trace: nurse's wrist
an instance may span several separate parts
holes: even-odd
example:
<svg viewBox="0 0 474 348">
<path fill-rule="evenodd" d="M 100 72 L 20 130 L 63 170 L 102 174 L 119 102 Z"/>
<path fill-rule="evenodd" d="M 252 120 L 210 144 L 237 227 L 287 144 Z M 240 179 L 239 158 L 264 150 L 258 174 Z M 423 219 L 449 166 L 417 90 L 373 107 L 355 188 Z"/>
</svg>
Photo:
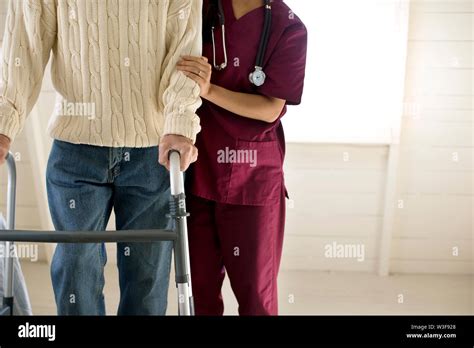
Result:
<svg viewBox="0 0 474 348">
<path fill-rule="evenodd" d="M 215 89 L 215 85 L 211 84 L 210 85 L 206 93 L 202 94 L 201 97 L 209 101 L 211 101 L 212 96 L 214 95 Z"/>
</svg>

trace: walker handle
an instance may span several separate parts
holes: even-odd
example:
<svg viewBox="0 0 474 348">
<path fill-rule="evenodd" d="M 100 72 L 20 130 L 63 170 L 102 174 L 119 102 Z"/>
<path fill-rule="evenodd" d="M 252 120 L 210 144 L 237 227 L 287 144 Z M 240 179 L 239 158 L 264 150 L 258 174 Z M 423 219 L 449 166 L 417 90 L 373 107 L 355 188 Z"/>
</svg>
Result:
<svg viewBox="0 0 474 348">
<path fill-rule="evenodd" d="M 181 165 L 180 161 L 181 157 L 179 152 L 175 150 L 169 150 L 170 170 L 170 181 L 171 195 L 176 196 L 184 193 L 184 183 L 183 172 L 180 171 Z"/>
<path fill-rule="evenodd" d="M 16 166 L 13 154 L 9 152 L 6 157 L 6 159 L 8 170 L 7 199 L 7 213 L 6 230 L 14 230 L 15 226 L 15 216 L 16 194 Z M 6 257 L 4 267 L 5 267 L 4 288 L 4 302 L 3 304 L 10 308 L 10 313 L 13 313 L 13 285 L 14 274 L 13 257 Z M 5 250 L 10 250 L 14 243 L 8 240 L 5 244 Z"/>
<path fill-rule="evenodd" d="M 8 175 L 7 198 L 7 215 L 6 220 L 7 226 L 6 226 L 8 230 L 13 230 L 15 226 L 15 216 L 16 194 L 16 177 L 17 179 L 16 170 L 16 165 L 15 161 L 14 156 L 10 151 L 6 156 L 6 160 L 8 169 Z"/>
</svg>

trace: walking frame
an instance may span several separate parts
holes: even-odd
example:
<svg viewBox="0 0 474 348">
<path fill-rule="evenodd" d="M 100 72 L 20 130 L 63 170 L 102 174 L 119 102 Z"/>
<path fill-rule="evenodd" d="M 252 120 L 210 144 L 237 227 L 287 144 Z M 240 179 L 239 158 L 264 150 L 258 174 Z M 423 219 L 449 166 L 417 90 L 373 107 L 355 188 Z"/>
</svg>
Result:
<svg viewBox="0 0 474 348">
<path fill-rule="evenodd" d="M 189 316 L 194 315 L 194 307 L 192 291 L 190 268 L 187 222 L 187 217 L 184 187 L 184 179 L 183 174 L 180 170 L 180 156 L 179 152 L 172 150 L 169 155 L 170 163 L 170 184 L 171 192 L 169 217 L 173 220 L 173 230 L 134 230 L 112 231 L 25 231 L 15 230 L 16 179 L 16 168 L 14 156 L 10 152 L 6 158 L 8 169 L 7 206 L 7 230 L 0 230 L 0 241 L 6 241 L 7 256 L 5 260 L 4 293 L 3 307 L 0 303 L 0 316 L 6 316 L 13 315 L 14 295 L 14 274 L 13 259 L 10 254 L 15 242 L 46 243 L 102 243 L 172 241 L 174 245 L 175 278 L 178 295 L 178 314 L 182 316 Z"/>
</svg>

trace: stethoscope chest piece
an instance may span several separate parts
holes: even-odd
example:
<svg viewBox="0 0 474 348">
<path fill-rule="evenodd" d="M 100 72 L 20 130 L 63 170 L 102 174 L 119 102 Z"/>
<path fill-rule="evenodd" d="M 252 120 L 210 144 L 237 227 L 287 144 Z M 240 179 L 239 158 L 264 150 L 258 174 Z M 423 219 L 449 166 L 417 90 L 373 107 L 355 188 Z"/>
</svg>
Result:
<svg viewBox="0 0 474 348">
<path fill-rule="evenodd" d="M 266 78 L 266 74 L 265 73 L 261 67 L 255 67 L 255 71 L 249 75 L 249 79 L 251 83 L 258 87 L 263 86 L 265 82 Z"/>
</svg>

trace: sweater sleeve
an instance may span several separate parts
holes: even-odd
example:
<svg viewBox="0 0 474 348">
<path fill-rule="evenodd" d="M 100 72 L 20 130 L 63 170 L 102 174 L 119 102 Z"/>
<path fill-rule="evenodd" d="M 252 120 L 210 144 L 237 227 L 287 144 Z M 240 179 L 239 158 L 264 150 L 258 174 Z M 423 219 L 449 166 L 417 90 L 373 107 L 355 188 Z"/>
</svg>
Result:
<svg viewBox="0 0 474 348">
<path fill-rule="evenodd" d="M 54 0 L 9 0 L 7 16 L 2 49 L 2 70 L 0 82 L 0 134 L 6 135 L 13 141 L 17 134 L 22 130 L 26 118 L 31 111 L 38 98 L 41 88 L 45 68 L 49 59 L 51 50 L 55 40 L 57 27 L 56 12 Z"/>
<path fill-rule="evenodd" d="M 188 78 L 176 69 L 177 63 L 182 55 L 200 56 L 202 52 L 202 0 L 172 0 L 170 4 L 166 31 L 166 47 L 167 53 L 163 65 L 162 77 L 159 95 L 163 95 L 164 111 L 165 122 L 163 135 L 172 134 L 185 136 L 194 142 L 200 130 L 200 120 L 196 113 L 197 109 L 201 106 L 200 91 L 198 84 Z"/>
</svg>

